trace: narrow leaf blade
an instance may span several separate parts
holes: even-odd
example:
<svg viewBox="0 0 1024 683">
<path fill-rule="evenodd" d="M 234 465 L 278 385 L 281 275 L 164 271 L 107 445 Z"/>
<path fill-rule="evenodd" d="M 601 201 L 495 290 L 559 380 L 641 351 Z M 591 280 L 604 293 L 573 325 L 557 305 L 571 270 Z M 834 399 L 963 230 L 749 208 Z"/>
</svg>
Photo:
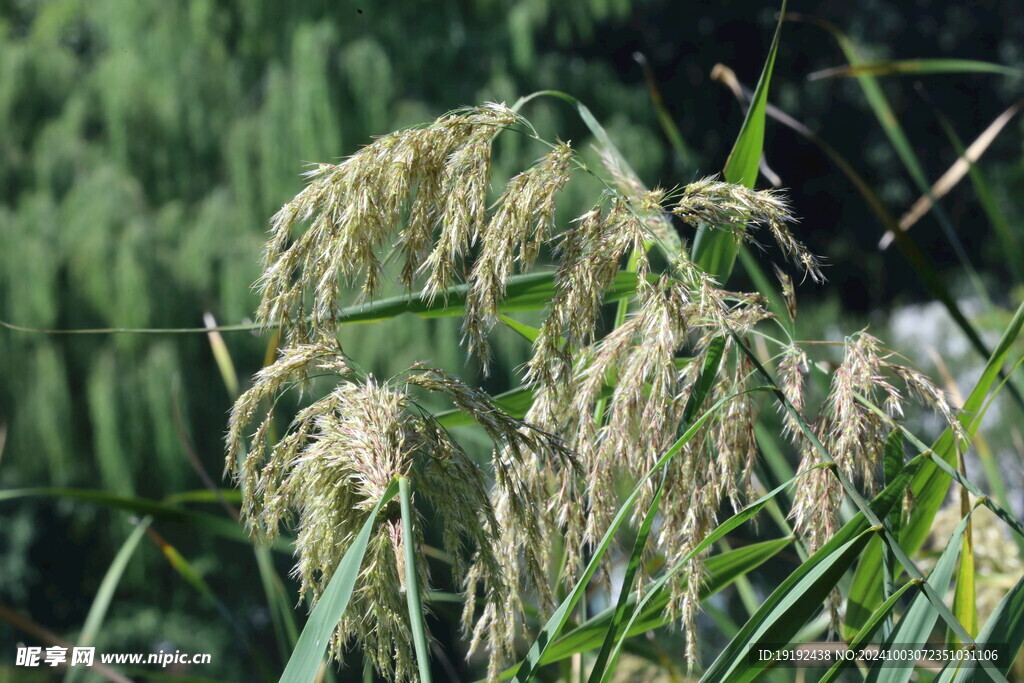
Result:
<svg viewBox="0 0 1024 683">
<path fill-rule="evenodd" d="M 314 608 L 302 632 L 280 679 L 280 683 L 309 683 L 314 680 L 332 636 L 347 607 L 354 589 L 377 516 L 383 506 L 398 494 L 398 481 L 392 481 L 371 513 L 354 541 L 341 560 L 326 589 Z"/>
<path fill-rule="evenodd" d="M 757 180 L 759 164 L 762 155 L 765 129 L 765 116 L 768 92 L 786 10 L 786 1 L 783 0 L 778 24 L 759 80 L 739 134 L 725 165 L 724 176 L 728 182 L 740 184 L 753 188 Z M 737 252 L 737 245 L 731 233 L 718 229 L 714 226 L 702 226 L 697 232 L 693 243 L 692 256 L 695 262 L 721 282 L 725 282 L 733 269 Z"/>
</svg>

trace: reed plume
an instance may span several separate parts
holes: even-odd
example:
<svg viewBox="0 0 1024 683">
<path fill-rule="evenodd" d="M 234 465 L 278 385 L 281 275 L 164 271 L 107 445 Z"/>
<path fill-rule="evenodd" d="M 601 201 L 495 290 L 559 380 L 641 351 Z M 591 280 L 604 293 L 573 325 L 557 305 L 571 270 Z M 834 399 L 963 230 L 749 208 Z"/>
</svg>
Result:
<svg viewBox="0 0 1024 683">
<path fill-rule="evenodd" d="M 491 143 L 506 128 L 535 137 L 530 124 L 504 105 L 488 104 L 450 113 L 430 124 L 385 135 L 339 164 L 323 164 L 308 173 L 309 185 L 275 215 L 265 253 L 258 320 L 283 329 L 287 345 L 277 362 L 261 371 L 231 412 L 226 465 L 243 487 L 246 518 L 256 533 L 273 538 L 285 522 L 297 522 L 297 573 L 304 593 L 315 603 L 348 546 L 395 475 L 409 477 L 414 491 L 438 511 L 454 575 L 463 585 L 469 650 L 487 649 L 492 682 L 515 655 L 515 642 L 525 623 L 525 599 L 535 597 L 544 613 L 554 608 L 555 537 L 563 538 L 562 578 L 573 581 L 619 506 L 615 482 L 644 478 L 684 427 L 684 411 L 713 342 L 724 344 L 723 360 L 700 411 L 720 405 L 670 464 L 651 549 L 673 562 L 689 555 L 714 527 L 722 506 L 740 507 L 752 485 L 758 405 L 751 393 L 752 366 L 736 342 L 772 318 L 760 294 L 729 291 L 690 260 L 676 227 L 711 227 L 752 243 L 763 232 L 814 282 L 822 279 L 821 265 L 789 228 L 795 221 L 782 195 L 706 178 L 672 190 L 647 189 L 617 155 L 602 155 L 611 182 L 592 208 L 558 231 L 555 200 L 577 169 L 590 172 L 570 144 L 558 142 L 490 201 Z M 340 291 L 357 286 L 364 300 L 381 290 L 390 260 L 400 262 L 395 280 L 427 301 L 445 301 L 452 285 L 464 279 L 463 340 L 469 352 L 489 361 L 488 336 L 499 319 L 510 279 L 549 253 L 554 263 L 553 290 L 523 375 L 534 400 L 522 421 L 499 410 L 491 397 L 448 372 L 418 364 L 384 383 L 355 371 L 335 339 Z M 864 402 L 879 401 L 890 418 L 901 416 L 907 393 L 919 398 L 959 431 L 955 413 L 934 383 L 883 351 L 878 341 L 864 331 L 850 338 L 815 429 L 846 476 L 871 490 L 887 426 Z M 352 639 L 367 652 L 378 670 L 395 682 L 416 678 L 409 621 L 402 602 L 405 543 L 393 504 L 377 525 L 353 605 L 334 632 L 334 654 Z M 816 469 L 797 489 L 794 511 L 798 531 L 816 548 L 834 532 L 842 491 L 826 469 Z M 488 469 L 482 468 L 414 398 L 421 391 L 443 395 L 478 424 L 494 444 Z M 687 659 L 697 660 L 696 623 L 704 560 L 697 554 L 674 581 L 669 607 L 687 633 Z M 297 412 L 282 438 L 271 444 L 277 401 L 282 393 L 324 373 L 337 376 L 335 389 Z M 803 412 L 808 355 L 798 344 L 785 345 L 777 365 L 783 390 L 798 412 Z M 632 306 L 621 303 L 615 326 L 605 330 L 602 309 L 608 291 L 626 266 L 637 274 Z M 787 413 L 783 423 L 808 468 L 817 461 L 797 419 Z M 779 270 L 790 318 L 796 314 L 793 280 Z M 660 246 L 667 265 L 655 274 L 647 251 Z M 636 519 L 653 499 L 653 482 L 642 491 Z M 415 568 L 421 584 L 429 581 L 425 562 Z M 253 433 L 246 430 L 264 412 Z"/>
</svg>

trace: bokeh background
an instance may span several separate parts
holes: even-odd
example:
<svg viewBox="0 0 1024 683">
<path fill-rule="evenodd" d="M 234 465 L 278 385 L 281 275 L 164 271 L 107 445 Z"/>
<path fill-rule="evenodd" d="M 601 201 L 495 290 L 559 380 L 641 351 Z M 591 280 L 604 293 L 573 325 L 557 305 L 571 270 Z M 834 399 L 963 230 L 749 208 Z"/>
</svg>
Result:
<svg viewBox="0 0 1024 683">
<path fill-rule="evenodd" d="M 270 215 L 301 188 L 304 163 L 339 159 L 378 134 L 431 119 L 456 106 L 504 100 L 550 87 L 573 94 L 589 106 L 647 184 L 669 187 L 720 171 L 744 115 L 736 97 L 710 74 L 721 62 L 750 88 L 756 83 L 777 17 L 777 4 L 749 1 L 600 0 L 503 2 L 496 0 L 289 2 L 113 0 L 0 0 L 0 320 L 43 329 L 203 327 L 205 313 L 219 323 L 245 323 L 254 310 L 260 251 Z M 61 486 L 156 502 L 205 488 L 202 472 L 220 483 L 226 414 L 236 389 L 206 334 L 104 334 L 63 336 L 0 330 L 0 490 Z M 801 218 L 798 235 L 829 262 L 827 285 L 800 287 L 802 331 L 808 337 L 836 338 L 864 326 L 901 346 L 922 367 L 968 389 L 979 360 L 897 249 L 878 250 L 883 227 L 817 144 L 770 122 L 765 155 Z M 281 665 L 252 547 L 158 517 L 151 528 L 182 555 L 214 596 L 196 590 L 153 541 L 143 541 L 128 566 L 95 645 L 111 651 L 174 649 L 214 653 L 214 664 L 188 674 L 223 680 L 251 680 Z M 130 512 L 59 495 L 0 497 L 0 606 L 74 642 L 110 562 L 133 528 Z M 940 223 L 930 214 L 912 229 L 914 237 L 981 329 L 999 330 L 1004 310 L 1022 298 L 1011 245 L 1024 239 L 1024 162 L 1021 121 L 1015 117 L 977 164 L 1011 239 L 997 239 L 973 183 L 964 180 L 940 202 L 977 277 L 973 282 Z M 812 23 L 795 21 L 784 26 L 770 99 L 827 141 L 858 170 L 897 217 L 921 194 L 870 110 L 856 79 L 807 77 L 846 62 L 832 35 Z M 868 59 L 967 57 L 1024 69 L 1024 13 L 1017 2 L 844 1 L 792 2 L 789 10 L 839 26 Z M 967 144 L 1024 92 L 1020 76 L 962 73 L 883 78 L 881 84 L 931 183 L 957 158 L 942 117 Z M 385 325 L 346 328 L 344 346 L 365 368 L 385 376 L 422 357 L 457 370 L 464 364 L 455 323 L 398 320 Z M 590 134 L 571 109 L 554 100 L 536 100 L 523 111 L 542 133 L 588 148 Z M 266 358 L 268 338 L 243 331 L 222 337 L 241 387 Z M 1009 419 L 992 444 L 1014 501 L 1021 496 L 1021 442 Z M 30 680 L 28 671 L 13 669 L 15 643 L 30 638 L 5 619 L 0 622 L 0 680 Z M 527 349 L 514 339 L 498 338 L 498 365 L 485 386 L 505 387 Z M 499 146 L 494 176 L 506 178 L 541 152 L 514 139 Z M 453 670 L 472 679 L 454 634 L 435 624 L 439 642 L 450 648 Z M 584 188 L 568 192 L 560 214 L 563 221 L 586 208 Z M 294 602 L 288 553 L 275 553 L 273 562 Z M 193 501 L 191 508 L 230 519 L 220 505 Z M 681 140 L 658 120 L 659 97 Z"/>
</svg>

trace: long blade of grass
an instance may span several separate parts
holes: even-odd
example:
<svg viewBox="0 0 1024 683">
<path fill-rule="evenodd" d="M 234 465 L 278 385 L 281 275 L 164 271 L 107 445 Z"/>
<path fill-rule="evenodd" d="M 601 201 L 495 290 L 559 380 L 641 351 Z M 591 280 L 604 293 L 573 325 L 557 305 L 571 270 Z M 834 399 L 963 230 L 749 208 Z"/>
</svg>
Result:
<svg viewBox="0 0 1024 683">
<path fill-rule="evenodd" d="M 399 482 L 393 479 L 371 512 L 359 533 L 339 563 L 327 587 L 311 613 L 280 679 L 281 683 L 310 683 L 316 676 L 332 636 L 348 605 L 357 580 L 369 540 L 379 511 L 398 494 Z"/>
<path fill-rule="evenodd" d="M 944 58 L 918 59 L 860 62 L 854 64 L 829 68 L 813 72 L 807 76 L 810 81 L 831 78 L 845 78 L 869 75 L 874 76 L 887 76 L 962 73 L 985 73 L 1019 77 L 1024 75 L 1024 71 L 1003 65 L 979 60 Z"/>
<path fill-rule="evenodd" d="M 416 545 L 412 522 L 414 513 L 411 501 L 410 485 L 407 477 L 398 477 L 402 524 L 403 542 L 405 553 L 405 587 L 408 610 L 416 655 L 419 679 L 423 683 L 431 683 L 429 650 L 427 644 L 426 629 L 422 604 L 420 598 L 420 591 L 415 550 Z"/>
<path fill-rule="evenodd" d="M 1018 281 L 1024 281 L 1024 247 L 1017 232 L 1010 224 L 1005 211 L 1001 208 L 991 188 L 990 184 L 978 166 L 972 161 L 968 171 L 978 200 L 995 232 L 1004 245 L 1005 255 L 1014 267 Z M 1024 108 L 1024 100 L 1019 100 L 994 121 L 970 147 L 974 147 L 991 130 L 993 138 L 998 132 L 997 127 Z M 969 156 L 970 148 L 960 152 L 963 147 L 951 125 L 947 123 L 945 117 L 941 117 L 940 121 L 961 156 Z"/>
<path fill-rule="evenodd" d="M 723 173 L 727 181 L 753 188 L 757 182 L 758 166 L 762 155 L 765 130 L 765 115 L 769 88 L 788 3 L 784 0 L 781 5 L 779 17 L 767 57 L 739 134 L 726 162 Z M 695 257 L 698 250 L 695 244 Z"/>
<path fill-rule="evenodd" d="M 787 642 L 799 633 L 801 628 L 826 602 L 846 571 L 866 544 L 879 529 L 869 528 L 837 549 L 811 568 L 780 600 L 776 606 L 752 633 L 752 641 L 748 653 L 758 649 L 778 649 L 779 642 Z M 763 669 L 768 666 L 769 661 L 749 661 L 745 667 L 741 661 L 738 668 L 731 669 L 724 679 L 702 677 L 702 681 L 720 680 L 741 683 L 761 679 L 764 675 Z"/>
<path fill-rule="evenodd" d="M 980 632 L 977 640 L 979 651 L 984 652 L 999 646 L 1005 646 L 1005 651 L 1000 653 L 1001 659 L 997 667 L 1002 674 L 1007 674 L 1024 642 L 1024 576 L 1016 583 L 1001 600 Z M 967 683 L 979 683 L 989 680 L 988 673 L 980 670 L 976 661 L 970 661 L 959 671 L 955 680 Z"/>
<path fill-rule="evenodd" d="M 904 464 L 904 447 L 902 434 L 897 430 L 893 430 L 887 439 L 883 451 L 883 480 L 886 485 L 897 477 Z M 883 598 L 887 601 L 894 592 L 894 574 L 895 560 L 889 548 L 884 548 L 882 554 L 883 588 Z M 886 517 L 886 522 L 894 534 L 898 534 L 902 521 L 902 510 L 895 509 Z M 890 613 L 886 618 L 883 630 L 884 637 L 888 637 L 892 631 L 893 625 Z"/>
<path fill-rule="evenodd" d="M 956 574 L 956 583 L 953 604 L 953 614 L 972 637 L 977 636 L 978 632 L 978 617 L 976 595 L 976 568 L 972 529 L 968 523 L 968 530 L 963 536 L 959 563 Z M 946 639 L 950 642 L 956 642 L 955 634 L 950 634 Z"/>
<path fill-rule="evenodd" d="M 113 599 L 115 592 L 129 561 L 134 554 L 146 530 L 152 521 L 150 516 L 136 522 L 135 527 L 115 556 L 101 582 L 76 642 L 78 647 L 86 647 L 93 644 Z M 68 671 L 64 679 L 66 683 L 73 683 L 81 678 L 85 669 L 72 667 Z"/>
<path fill-rule="evenodd" d="M 344 308 L 339 311 L 336 320 L 338 324 L 368 323 L 392 318 L 409 313 L 424 318 L 458 317 L 464 314 L 468 291 L 468 285 L 455 285 L 441 292 L 430 302 L 422 298 L 419 292 L 382 299 L 370 303 Z M 542 310 L 548 303 L 554 292 L 554 271 L 546 271 L 510 277 L 506 295 L 499 307 L 503 312 L 531 311 Z M 181 334 L 249 331 L 263 329 L 263 325 L 255 323 L 224 325 L 213 327 L 173 328 L 102 328 L 80 329 L 40 329 L 21 326 L 0 320 L 0 326 L 16 331 L 45 334 L 106 334 L 121 333 L 144 334 Z M 605 295 L 605 303 L 618 301 L 635 293 L 637 274 L 623 271 L 618 274 Z"/>
<path fill-rule="evenodd" d="M 972 442 L 977 457 L 981 464 L 986 485 L 991 493 L 1003 508 L 1011 508 L 1003 475 L 995 456 L 983 434 L 979 432 L 974 435 Z M 947 390 L 958 402 L 962 402 L 962 395 L 942 357 L 932 349 L 930 355 L 936 363 L 938 371 L 942 376 Z M 1024 538 L 1014 536 L 1020 556 L 1024 558 Z M 1015 372 L 1015 368 L 1009 372 Z"/>
<path fill-rule="evenodd" d="M 793 593 L 797 585 L 807 586 L 806 577 L 822 563 L 835 568 L 835 572 L 816 571 L 817 578 L 828 578 L 831 583 L 825 591 L 825 584 L 817 585 L 825 597 L 873 535 L 872 527 L 864 513 L 858 513 L 816 552 L 785 579 L 767 599 L 758 611 L 745 625 L 705 673 L 701 681 L 716 682 L 727 680 L 732 673 L 738 674 L 751 650 L 762 636 L 770 631 L 773 645 L 777 646 L 788 642 L 820 607 L 823 602 L 811 600 L 799 601 Z M 914 474 L 926 461 L 926 457 L 919 456 L 909 462 L 895 479 L 890 483 L 871 501 L 870 506 L 875 515 L 886 516 L 902 498 L 904 490 Z M 857 552 L 849 554 L 845 552 L 855 547 Z"/>
<path fill-rule="evenodd" d="M 938 616 L 925 594 L 921 592 L 912 602 L 908 610 L 898 622 L 896 627 L 883 644 L 883 648 L 891 649 L 893 645 L 899 643 L 910 644 L 927 642 Z M 959 523 L 941 554 L 927 580 L 928 585 L 940 596 L 947 592 L 960 551 L 962 538 L 969 522 L 972 509 Z M 913 666 L 888 667 L 875 666 L 870 671 L 867 679 L 868 683 L 907 683 L 915 670 Z"/>
<path fill-rule="evenodd" d="M 969 518 L 972 511 L 969 492 L 961 486 L 959 493 L 961 514 L 966 520 L 966 529 L 963 535 L 953 605 L 953 614 L 973 638 L 978 635 L 978 617 L 976 601 L 976 587 L 973 527 Z M 957 471 L 966 480 L 966 465 L 963 451 L 958 449 L 957 460 L 958 464 Z M 956 635 L 950 632 L 947 637 L 947 642 L 957 643 Z"/>
<path fill-rule="evenodd" d="M 767 97 L 786 10 L 786 0 L 783 0 L 779 19 L 764 66 L 739 134 L 726 163 L 723 174 L 728 182 L 741 184 L 751 188 L 756 184 L 759 164 L 763 151 Z M 719 230 L 714 226 L 702 226 L 696 233 L 692 249 L 692 259 L 707 272 L 724 284 L 732 271 L 735 262 L 737 247 L 734 237 L 727 231 Z"/>
<path fill-rule="evenodd" d="M 626 568 L 612 620 L 609 624 L 603 644 L 593 665 L 589 680 L 593 683 L 603 680 L 606 667 L 621 623 L 625 616 L 629 599 L 639 569 L 642 563 L 647 540 L 656 517 L 666 480 L 667 470 L 663 470 L 659 483 L 649 507 L 638 531 L 633 550 Z M 725 349 L 725 339 L 720 337 L 714 339 L 709 343 L 699 377 L 695 383 L 686 404 L 680 426 L 681 430 L 689 426 L 709 394 L 719 370 Z"/>
<path fill-rule="evenodd" d="M 917 589 L 922 582 L 915 579 L 903 585 L 892 593 L 874 612 L 854 638 L 848 644 L 849 649 L 855 651 L 867 644 L 876 631 L 885 623 L 891 621 L 892 613 L 902 596 L 910 589 Z M 829 683 L 834 680 L 847 668 L 853 664 L 851 660 L 839 659 L 817 683 Z"/>
<path fill-rule="evenodd" d="M 1024 281 L 1024 246 L 995 197 L 989 182 L 976 163 L 987 148 L 1010 121 L 1024 106 L 1024 98 L 1014 103 L 998 117 L 965 149 L 951 122 L 936 106 L 932 107 L 942 128 L 958 155 L 958 159 L 946 174 L 936 184 L 940 183 L 949 175 L 949 181 L 956 183 L 956 173 L 962 173 L 965 168 L 970 177 L 978 201 L 1003 247 L 1002 252 L 1018 282 Z M 945 188 L 932 188 L 936 195 Z M 901 221 L 901 228 L 904 227 L 905 216 Z"/>
<path fill-rule="evenodd" d="M 768 277 L 748 245 L 739 243 L 737 253 L 745 271 L 755 285 L 755 289 L 766 297 L 769 308 L 777 317 L 779 321 L 791 334 L 795 336 L 794 323 L 784 298 Z M 732 71 L 721 64 L 716 64 L 711 73 L 712 80 L 725 80 L 731 84 L 739 84 Z M 781 185 L 781 181 L 768 166 L 762 154 L 759 170 L 777 187 Z M 744 109 L 748 114 L 754 93 L 748 92 L 746 99 L 742 96 L 738 88 L 733 90 Z M 773 106 L 766 102 L 766 114 Z"/>
<path fill-rule="evenodd" d="M 719 592 L 737 579 L 760 566 L 792 543 L 791 537 L 755 543 L 712 556 L 706 560 L 700 595 L 703 600 Z M 603 642 L 605 635 L 618 607 L 613 605 L 559 637 L 545 655 L 542 663 L 547 664 L 563 660 L 575 654 L 599 647 Z M 664 582 L 655 581 L 640 592 L 644 603 L 637 617 L 628 628 L 620 625 L 617 635 L 631 638 L 671 623 L 666 609 L 671 595 Z M 637 605 L 637 595 L 635 591 L 626 604 L 634 609 Z"/>
<path fill-rule="evenodd" d="M 186 509 L 179 506 L 137 497 L 117 495 L 98 490 L 51 487 L 0 490 L 0 502 L 35 497 L 49 497 L 66 500 L 73 500 L 131 512 L 142 515 L 151 515 L 157 519 L 185 524 L 199 532 L 212 534 L 247 544 L 251 544 L 251 539 L 243 527 L 228 519 Z M 287 539 L 281 539 L 270 546 L 276 550 L 292 552 Z"/>
</svg>

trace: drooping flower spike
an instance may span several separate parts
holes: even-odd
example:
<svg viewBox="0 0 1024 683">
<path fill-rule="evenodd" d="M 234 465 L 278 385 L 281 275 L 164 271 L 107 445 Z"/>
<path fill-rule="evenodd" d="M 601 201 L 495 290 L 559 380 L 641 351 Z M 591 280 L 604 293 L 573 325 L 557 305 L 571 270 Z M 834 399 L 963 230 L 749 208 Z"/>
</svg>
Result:
<svg viewBox="0 0 1024 683">
<path fill-rule="evenodd" d="M 503 640 L 488 639 L 489 648 L 504 660 L 518 624 L 507 609 L 521 603 L 521 583 L 498 549 L 509 544 L 506 536 L 540 538 L 550 524 L 527 503 L 537 493 L 535 477 L 524 465 L 528 453 L 531 465 L 553 474 L 577 468 L 573 455 L 558 439 L 505 414 L 484 394 L 445 372 L 419 365 L 389 382 L 357 378 L 338 347 L 312 343 L 284 350 L 278 360 L 257 374 L 254 385 L 239 398 L 231 414 L 228 441 L 228 467 L 243 487 L 245 519 L 261 537 L 276 538 L 283 523 L 296 521 L 296 574 L 301 583 L 301 593 L 316 601 L 370 513 L 396 476 L 409 477 L 414 494 L 425 499 L 443 519 L 442 544 L 452 559 L 454 573 L 465 581 L 465 623 L 473 624 L 479 588 L 482 592 L 482 613 L 503 616 L 490 630 Z M 410 626 L 404 600 L 404 543 L 396 502 L 391 503 L 374 533 L 360 577 L 361 584 L 332 641 L 335 654 L 353 637 L 368 654 L 378 669 L 396 680 L 408 680 L 415 670 Z M 484 428 L 495 444 L 496 485 L 514 509 L 494 511 L 485 472 L 430 414 L 418 408 L 412 392 L 416 388 L 442 394 Z M 270 443 L 276 404 L 284 392 L 303 383 L 311 375 L 333 374 L 339 382 L 329 394 L 299 410 L 281 438 Z M 416 568 L 422 585 L 429 581 L 425 563 Z M 246 431 L 262 411 L 266 413 L 253 434 Z"/>
<path fill-rule="evenodd" d="M 272 538 L 286 521 L 297 523 L 297 574 L 309 599 L 317 600 L 364 521 L 395 475 L 409 477 L 414 493 L 438 511 L 443 544 L 466 599 L 463 620 L 472 651 L 487 649 L 492 682 L 511 661 L 526 620 L 524 603 L 532 597 L 544 614 L 554 607 L 556 575 L 572 581 L 619 506 L 616 483 L 644 477 L 677 436 L 683 411 L 713 340 L 723 340 L 725 356 L 701 410 L 721 404 L 666 470 L 666 485 L 649 549 L 674 563 L 692 552 L 713 528 L 722 505 L 740 505 L 752 483 L 757 405 L 749 390 L 752 370 L 735 343 L 771 317 L 760 295 L 728 291 L 689 259 L 673 223 L 726 230 L 745 242 L 766 231 L 786 256 L 815 281 L 822 279 L 818 261 L 791 232 L 792 216 L 782 196 L 706 178 L 672 191 L 648 190 L 621 159 L 605 150 L 601 157 L 612 182 L 592 208 L 557 231 L 555 201 L 576 168 L 587 170 L 567 143 L 558 143 L 491 198 L 491 145 L 499 131 L 529 123 L 503 105 L 490 104 L 445 115 L 430 125 L 385 135 L 339 164 L 324 164 L 309 173 L 309 185 L 277 213 L 265 251 L 258 320 L 284 329 L 285 348 L 278 361 L 258 373 L 231 413 L 226 462 L 243 487 L 245 517 L 255 531 Z M 441 370 L 418 365 L 384 383 L 355 373 L 336 341 L 340 294 L 350 286 L 369 299 L 385 286 L 389 263 L 397 261 L 395 282 L 433 302 L 464 278 L 463 341 L 487 366 L 489 334 L 499 317 L 510 277 L 531 269 L 544 253 L 554 262 L 554 288 L 522 379 L 533 401 L 522 421 L 505 414 L 486 393 Z M 846 474 L 870 488 L 883 436 L 881 421 L 860 400 L 880 401 L 892 417 L 902 413 L 902 386 L 959 428 L 952 409 L 934 383 L 882 352 L 877 340 L 863 332 L 849 339 L 816 430 Z M 357 591 L 333 638 L 335 656 L 353 639 L 367 653 L 379 672 L 395 681 L 416 679 L 411 632 L 403 596 L 405 545 L 397 509 L 388 508 L 374 531 Z M 794 510 L 800 534 L 816 546 L 833 532 L 841 491 L 825 469 L 817 469 L 797 491 Z M 443 395 L 478 424 L 495 445 L 488 468 L 475 463 L 415 398 L 424 391 Z M 698 554 L 671 585 L 670 608 L 687 630 L 687 659 L 696 660 L 695 626 L 704 560 Z M 296 413 L 280 439 L 271 438 L 280 394 L 323 373 L 336 376 L 335 388 Z M 804 410 L 803 376 L 810 361 L 801 346 L 786 346 L 778 366 L 782 388 L 798 411 Z M 605 296 L 627 263 L 636 273 L 635 302 L 608 332 L 602 325 Z M 796 421 L 786 415 L 785 426 L 808 466 L 815 462 Z M 657 243 L 668 258 L 664 273 L 654 274 L 646 252 Z M 781 275 L 790 316 L 796 316 L 792 281 Z M 648 508 L 654 484 L 644 489 L 636 514 Z M 423 562 L 415 568 L 423 584 L 430 580 Z M 555 537 L 561 538 L 562 564 L 557 565 Z"/>
</svg>

